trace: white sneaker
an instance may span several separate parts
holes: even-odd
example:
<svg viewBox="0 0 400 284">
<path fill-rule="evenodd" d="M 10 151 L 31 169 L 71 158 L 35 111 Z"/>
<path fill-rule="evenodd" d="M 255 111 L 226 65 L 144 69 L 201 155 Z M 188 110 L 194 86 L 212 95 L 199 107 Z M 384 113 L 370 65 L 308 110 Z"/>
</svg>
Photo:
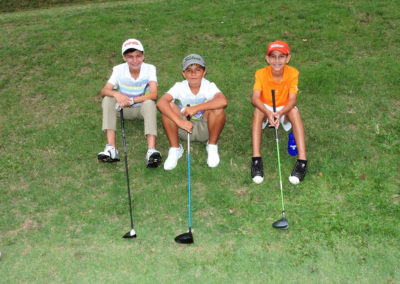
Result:
<svg viewBox="0 0 400 284">
<path fill-rule="evenodd" d="M 184 151 L 182 146 L 180 143 L 178 148 L 172 147 L 169 149 L 168 156 L 165 162 L 164 163 L 164 170 L 170 170 L 174 169 L 177 165 L 178 160 L 182 157 Z"/>
<path fill-rule="evenodd" d="M 103 152 L 98 153 L 98 160 L 104 162 L 115 162 L 120 161 L 119 155 L 118 154 L 118 150 L 114 147 L 108 144 L 107 143 Z"/>
<path fill-rule="evenodd" d="M 148 168 L 157 168 L 161 163 L 162 162 L 162 158 L 160 152 L 153 148 L 150 149 L 149 148 L 146 154 L 146 164 Z"/>
<path fill-rule="evenodd" d="M 217 167 L 220 161 L 220 158 L 218 152 L 218 145 L 210 144 L 207 143 L 206 149 L 208 154 L 207 162 L 208 166 L 212 168 Z"/>
</svg>

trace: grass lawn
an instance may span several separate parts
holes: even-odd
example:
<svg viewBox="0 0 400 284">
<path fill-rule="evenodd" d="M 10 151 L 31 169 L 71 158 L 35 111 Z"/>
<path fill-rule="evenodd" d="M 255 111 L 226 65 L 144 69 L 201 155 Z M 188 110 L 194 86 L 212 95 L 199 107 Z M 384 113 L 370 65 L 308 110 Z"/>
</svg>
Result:
<svg viewBox="0 0 400 284">
<path fill-rule="evenodd" d="M 399 283 L 400 235 L 399 185 L 400 123 L 399 76 L 400 40 L 398 36 L 400 3 L 396 1 L 268 1 L 171 1 L 103 1 L 0 14 L 0 252 L 0 283 L 158 283 L 226 283 Z M 126 128 L 130 180 L 133 194 L 133 215 L 137 239 L 128 240 L 121 238 L 130 228 L 124 163 L 104 164 L 97 162 L 97 153 L 104 149 L 105 136 L 101 129 L 102 112 L 100 91 L 110 76 L 113 66 L 122 62 L 120 47 L 123 41 L 132 37 L 141 40 L 146 51 L 146 62 L 156 65 L 160 96 L 181 79 L 180 67 L 183 57 L 190 53 L 201 53 L 207 64 L 207 78 L 215 82 L 228 99 L 227 122 L 219 142 L 221 163 L 216 169 L 207 168 L 205 143 L 191 143 L 192 203 L 192 221 L 195 243 L 188 246 L 175 244 L 174 237 L 186 230 L 188 225 L 186 147 L 184 156 L 173 171 L 144 168 L 146 148 L 142 121 L 127 121 Z M 274 130 L 264 130 L 262 145 L 265 179 L 261 185 L 253 184 L 250 176 L 252 111 L 251 97 L 255 71 L 267 65 L 264 59 L 267 43 L 277 39 L 287 40 L 292 50 L 291 64 L 300 71 L 298 104 L 305 126 L 309 169 L 305 180 L 296 187 L 287 181 L 296 159 L 287 154 L 287 133 L 279 129 L 280 152 L 285 203 L 290 230 L 277 232 L 271 225 L 281 215 L 279 183 Z M 166 159 L 169 145 L 159 119 L 158 148 Z M 122 155 L 122 141 L 119 127 L 117 145 Z"/>
</svg>

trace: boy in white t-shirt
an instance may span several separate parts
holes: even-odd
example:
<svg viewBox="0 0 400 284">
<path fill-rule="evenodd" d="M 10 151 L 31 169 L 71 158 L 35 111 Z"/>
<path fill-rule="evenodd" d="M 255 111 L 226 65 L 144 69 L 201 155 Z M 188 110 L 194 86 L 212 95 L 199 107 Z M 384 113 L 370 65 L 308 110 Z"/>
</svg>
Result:
<svg viewBox="0 0 400 284">
<path fill-rule="evenodd" d="M 116 122 L 117 118 L 120 114 L 117 109 L 124 109 L 124 118 L 129 119 L 144 119 L 144 133 L 147 140 L 148 150 L 146 154 L 146 161 L 147 167 L 154 168 L 161 164 L 162 158 L 160 152 L 155 149 L 157 132 L 157 110 L 155 102 L 158 96 L 158 92 L 156 70 L 155 66 L 145 63 L 144 49 L 140 41 L 133 39 L 127 39 L 122 46 L 122 58 L 126 62 L 113 67 L 113 71 L 111 76 L 101 92 L 104 97 L 102 104 L 103 112 L 103 120 L 102 129 L 106 132 L 107 140 L 107 144 L 103 152 L 98 153 L 98 161 L 107 162 L 114 162 L 120 160 L 116 146 Z"/>
<path fill-rule="evenodd" d="M 191 133 L 190 140 L 204 142 L 208 140 L 206 148 L 208 154 L 207 163 L 209 167 L 217 167 L 220 161 L 217 142 L 220 134 L 225 124 L 226 116 L 224 108 L 227 106 L 227 100 L 223 93 L 219 90 L 215 84 L 204 78 L 206 74 L 205 63 L 202 57 L 196 54 L 190 54 L 183 59 L 182 66 L 182 75 L 186 80 L 177 83 L 161 97 L 157 104 L 157 106 L 162 114 L 162 122 L 170 143 L 170 147 L 167 159 L 164 164 L 164 170 L 171 170 L 175 168 L 179 159 L 182 155 L 184 151 L 179 141 L 178 134 L 181 139 L 187 140 L 187 132 Z M 190 121 L 185 118 L 189 116 L 192 117 Z M 174 104 L 176 100 L 178 104 Z"/>
</svg>

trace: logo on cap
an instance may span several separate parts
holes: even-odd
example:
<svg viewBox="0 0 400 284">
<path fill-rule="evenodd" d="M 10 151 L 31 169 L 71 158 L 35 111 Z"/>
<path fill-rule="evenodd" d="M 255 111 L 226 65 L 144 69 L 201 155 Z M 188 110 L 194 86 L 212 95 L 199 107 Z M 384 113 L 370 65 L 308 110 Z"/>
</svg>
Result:
<svg viewBox="0 0 400 284">
<path fill-rule="evenodd" d="M 268 55 L 273 51 L 279 51 L 286 55 L 287 54 L 289 54 L 290 50 L 290 49 L 287 43 L 283 41 L 274 41 L 269 44 L 267 50 L 267 55 Z"/>
<path fill-rule="evenodd" d="M 188 66 L 195 64 L 197 64 L 205 68 L 205 63 L 203 59 L 200 55 L 196 54 L 191 54 L 187 56 L 183 59 L 182 66 L 182 71 L 185 71 Z"/>
<path fill-rule="evenodd" d="M 124 47 L 128 45 L 139 45 L 137 41 L 128 41 L 130 42 L 126 42 L 124 45 Z"/>
</svg>

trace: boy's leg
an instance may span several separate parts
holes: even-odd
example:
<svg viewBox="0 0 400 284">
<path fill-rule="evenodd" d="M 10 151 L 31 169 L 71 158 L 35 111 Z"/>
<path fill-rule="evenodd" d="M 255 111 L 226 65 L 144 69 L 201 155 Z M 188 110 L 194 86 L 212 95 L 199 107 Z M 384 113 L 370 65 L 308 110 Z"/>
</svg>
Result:
<svg viewBox="0 0 400 284">
<path fill-rule="evenodd" d="M 148 148 L 155 148 L 156 144 L 157 130 L 157 109 L 154 101 L 152 100 L 147 100 L 143 102 L 141 108 L 140 106 L 140 111 L 141 115 L 144 120 L 144 133 L 146 137 L 148 146 Z"/>
<path fill-rule="evenodd" d="M 169 141 L 170 147 L 174 148 L 179 147 L 178 128 L 178 127 L 175 122 L 174 122 L 164 115 L 162 113 L 162 123 L 167 135 Z M 175 113 L 176 113 L 180 116 L 181 116 L 179 107 L 173 103 L 170 103 L 171 107 Z"/>
<path fill-rule="evenodd" d="M 255 108 L 253 113 L 252 126 L 252 143 L 253 153 L 251 167 L 251 175 L 254 182 L 258 184 L 262 182 L 264 178 L 263 167 L 263 163 L 260 150 L 261 145 L 262 129 L 262 122 L 265 116 L 264 113 L 257 108 Z"/>
<path fill-rule="evenodd" d="M 209 140 L 206 147 L 206 150 L 208 154 L 207 161 L 208 166 L 212 168 L 217 167 L 220 161 L 218 150 L 218 140 L 226 121 L 226 114 L 224 109 L 218 109 L 214 110 L 209 110 L 204 113 L 203 118 L 205 120 L 207 120 L 208 131 L 209 135 Z"/>
<path fill-rule="evenodd" d="M 292 125 L 293 130 L 293 134 L 295 138 L 298 151 L 298 159 L 294 168 L 288 180 L 293 184 L 297 184 L 304 179 L 305 175 L 306 175 L 307 165 L 305 138 L 304 129 L 301 117 L 299 112 L 297 108 L 293 108 L 291 111 L 286 114 L 288 118 Z"/>
<path fill-rule="evenodd" d="M 107 144 L 103 152 L 98 153 L 98 159 L 103 162 L 114 162 L 120 160 L 116 146 L 116 113 L 115 106 L 116 100 L 111 97 L 104 97 L 102 103 L 103 115 L 102 130 L 106 132 Z"/>
<path fill-rule="evenodd" d="M 291 111 L 286 114 L 287 118 L 291 122 L 292 126 L 293 134 L 295 138 L 298 151 L 298 159 L 305 160 L 307 160 L 306 155 L 305 135 L 302 120 L 299 112 L 298 109 L 294 108 Z"/>
<path fill-rule="evenodd" d="M 261 157 L 260 147 L 261 147 L 262 127 L 262 122 L 265 116 L 264 113 L 257 108 L 255 108 L 253 113 L 252 126 L 252 139 L 253 157 Z"/>
<path fill-rule="evenodd" d="M 116 147 L 116 132 L 115 130 L 107 129 L 104 131 L 106 132 L 107 144 L 112 145 L 110 146 Z"/>
<path fill-rule="evenodd" d="M 146 156 L 147 167 L 155 168 L 162 163 L 162 158 L 160 152 L 155 149 L 156 145 L 157 129 L 157 110 L 155 102 L 152 100 L 147 100 L 142 103 L 140 109 L 140 113 L 144 121 L 144 133 L 146 137 L 147 141 L 148 150 Z"/>
<path fill-rule="evenodd" d="M 171 170 L 175 168 L 179 159 L 183 154 L 183 150 L 182 145 L 179 144 L 178 131 L 178 127 L 175 122 L 170 119 L 162 114 L 162 123 L 166 133 L 169 141 L 170 147 L 167 159 L 164 163 L 164 170 Z M 170 105 L 173 110 L 176 114 L 181 115 L 179 107 L 175 104 L 171 102 Z"/>
<path fill-rule="evenodd" d="M 209 144 L 215 145 L 218 144 L 218 139 L 222 131 L 226 121 L 226 114 L 224 110 L 225 109 L 218 109 L 214 110 L 210 110 L 205 112 L 203 116 L 203 120 L 207 120 L 209 135 Z"/>
</svg>

